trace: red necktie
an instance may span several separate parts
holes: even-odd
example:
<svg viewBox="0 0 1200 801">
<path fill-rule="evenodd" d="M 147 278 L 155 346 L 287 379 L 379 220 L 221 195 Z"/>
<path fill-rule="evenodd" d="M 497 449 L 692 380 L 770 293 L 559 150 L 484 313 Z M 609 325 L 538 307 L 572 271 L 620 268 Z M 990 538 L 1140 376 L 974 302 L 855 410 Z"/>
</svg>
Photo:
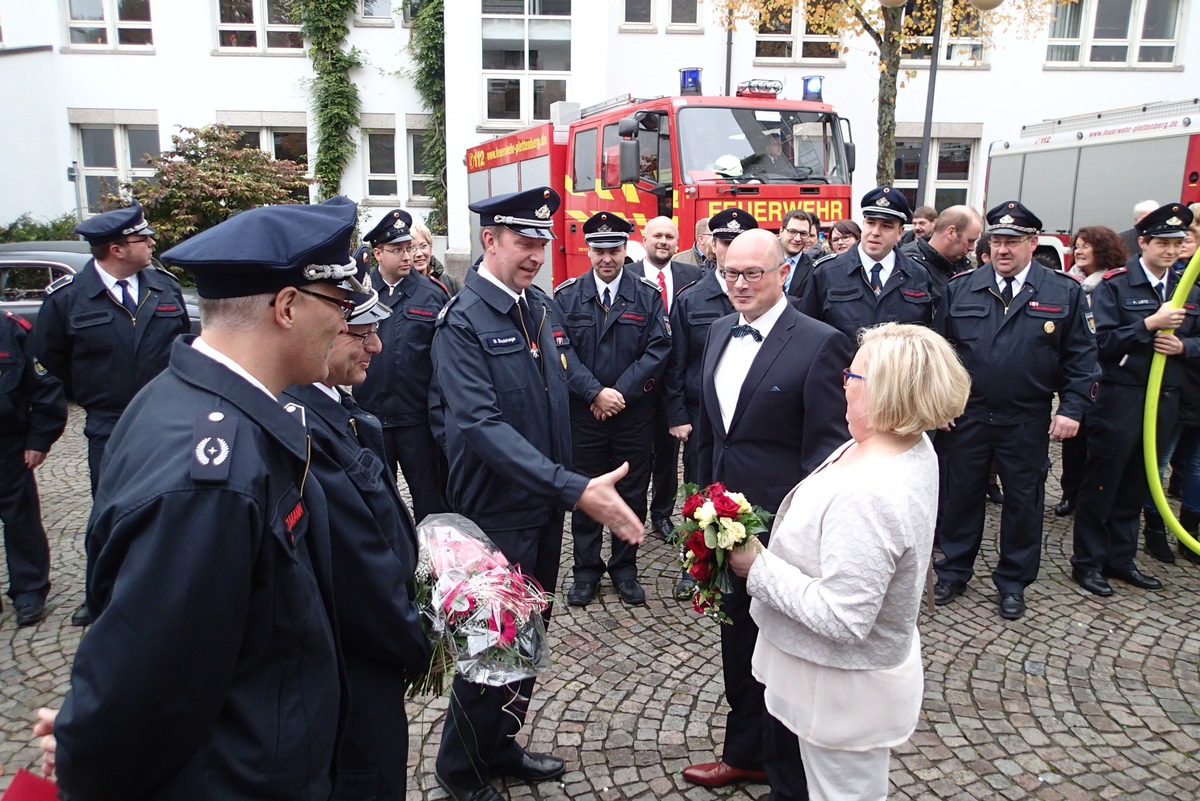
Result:
<svg viewBox="0 0 1200 801">
<path fill-rule="evenodd" d="M 665 274 L 663 270 L 659 270 L 658 275 L 658 284 L 660 289 L 660 293 L 665 311 L 669 312 L 669 307 L 668 294 Z"/>
</svg>

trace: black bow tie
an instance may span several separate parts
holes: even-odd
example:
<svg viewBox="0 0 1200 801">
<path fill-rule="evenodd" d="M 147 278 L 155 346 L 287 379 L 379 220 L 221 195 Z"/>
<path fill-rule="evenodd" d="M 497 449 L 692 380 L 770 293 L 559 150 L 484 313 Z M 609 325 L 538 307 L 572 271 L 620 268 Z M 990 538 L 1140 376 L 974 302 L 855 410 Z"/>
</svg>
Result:
<svg viewBox="0 0 1200 801">
<path fill-rule="evenodd" d="M 763 342 L 763 335 L 757 329 L 749 325 L 740 325 L 736 324 L 732 326 L 732 333 L 733 337 L 738 338 L 745 336 L 751 336 L 755 342 Z"/>
</svg>

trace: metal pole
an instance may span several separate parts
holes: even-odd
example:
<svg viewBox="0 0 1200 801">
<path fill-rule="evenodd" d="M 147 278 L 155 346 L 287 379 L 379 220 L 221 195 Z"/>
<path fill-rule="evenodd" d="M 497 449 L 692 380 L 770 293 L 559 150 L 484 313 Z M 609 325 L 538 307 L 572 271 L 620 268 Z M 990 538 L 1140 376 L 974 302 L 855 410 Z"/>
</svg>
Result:
<svg viewBox="0 0 1200 801">
<path fill-rule="evenodd" d="M 931 50 L 931 62 L 920 153 L 916 202 L 918 206 L 925 205 L 925 190 L 930 167 L 929 162 L 932 123 L 938 65 L 940 55 L 943 2 L 935 2 L 936 10 L 933 34 L 933 46 Z"/>
<path fill-rule="evenodd" d="M 725 96 L 731 96 L 731 70 L 733 39 L 733 30 L 734 24 L 732 11 L 729 11 L 727 21 L 726 61 L 725 68 L 725 81 L 724 92 Z"/>
</svg>

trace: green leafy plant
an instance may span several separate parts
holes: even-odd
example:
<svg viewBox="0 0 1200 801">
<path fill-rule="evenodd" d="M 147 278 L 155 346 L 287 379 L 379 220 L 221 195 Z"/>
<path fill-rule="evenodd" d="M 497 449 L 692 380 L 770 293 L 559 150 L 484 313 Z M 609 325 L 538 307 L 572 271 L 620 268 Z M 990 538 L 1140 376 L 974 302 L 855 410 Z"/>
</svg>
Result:
<svg viewBox="0 0 1200 801">
<path fill-rule="evenodd" d="M 47 241 L 75 239 L 74 229 L 78 222 L 74 212 L 68 212 L 48 220 L 37 220 L 29 213 L 23 214 L 7 225 L 0 225 L 0 242 L 6 243 L 36 241 Z"/>
<path fill-rule="evenodd" d="M 434 202 L 434 207 L 427 217 L 427 225 L 434 234 L 444 235 L 447 229 L 446 146 L 445 126 L 446 118 L 444 0 L 428 0 L 422 2 L 412 24 L 409 48 L 415 66 L 410 74 L 414 86 L 432 119 L 432 126 L 425 138 L 423 170 L 434 177 L 429 183 L 427 192 Z"/>
</svg>

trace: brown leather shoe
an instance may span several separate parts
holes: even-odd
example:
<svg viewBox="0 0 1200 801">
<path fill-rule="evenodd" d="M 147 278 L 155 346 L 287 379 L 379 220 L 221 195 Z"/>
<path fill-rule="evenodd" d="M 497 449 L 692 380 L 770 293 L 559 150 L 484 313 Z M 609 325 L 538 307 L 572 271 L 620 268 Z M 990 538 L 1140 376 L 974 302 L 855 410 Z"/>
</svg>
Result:
<svg viewBox="0 0 1200 801">
<path fill-rule="evenodd" d="M 683 771 L 684 778 L 694 783 L 707 787 L 718 788 L 741 782 L 766 783 L 767 777 L 765 771 L 759 770 L 747 770 L 734 767 L 727 764 L 722 761 L 687 766 Z"/>
</svg>

